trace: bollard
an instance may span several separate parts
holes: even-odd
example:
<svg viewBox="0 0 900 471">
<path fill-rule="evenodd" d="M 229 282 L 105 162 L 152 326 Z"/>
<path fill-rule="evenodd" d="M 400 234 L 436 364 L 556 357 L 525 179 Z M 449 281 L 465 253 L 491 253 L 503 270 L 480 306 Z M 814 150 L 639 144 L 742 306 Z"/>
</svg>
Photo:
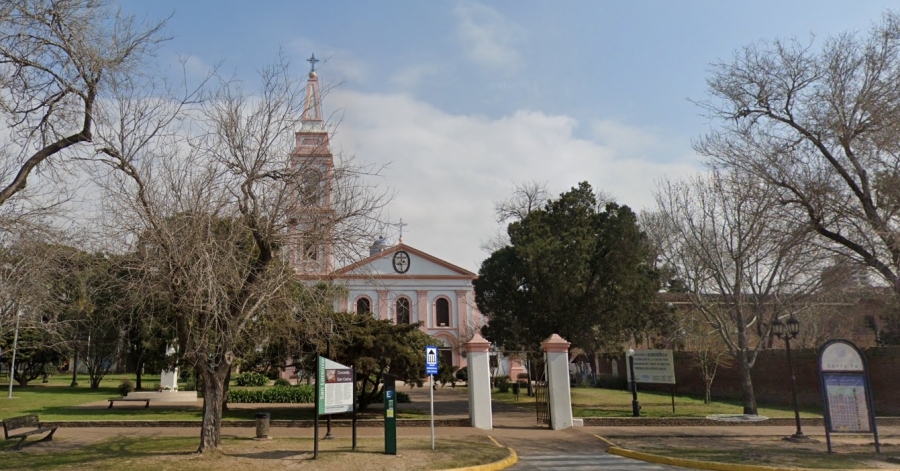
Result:
<svg viewBox="0 0 900 471">
<path fill-rule="evenodd" d="M 256 435 L 255 440 L 268 440 L 272 438 L 269 435 L 270 413 L 266 412 L 262 412 L 260 413 L 256 413 Z"/>
</svg>

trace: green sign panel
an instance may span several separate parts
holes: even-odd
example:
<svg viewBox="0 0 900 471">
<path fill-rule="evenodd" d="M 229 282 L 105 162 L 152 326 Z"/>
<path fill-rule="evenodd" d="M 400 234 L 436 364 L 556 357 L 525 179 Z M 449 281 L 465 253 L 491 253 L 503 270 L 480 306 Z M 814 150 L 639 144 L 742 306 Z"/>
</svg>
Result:
<svg viewBox="0 0 900 471">
<path fill-rule="evenodd" d="M 384 428 L 385 426 L 385 454 L 397 455 L 397 444 L 396 389 L 395 387 L 396 377 L 387 373 L 384 377 L 384 384 L 383 388 L 385 411 Z"/>
<path fill-rule="evenodd" d="M 318 392 L 318 414 L 325 415 L 352 412 L 354 404 L 354 383 L 353 372 L 351 368 L 323 357 L 319 357 L 317 372 L 318 376 L 317 384 Z"/>
</svg>

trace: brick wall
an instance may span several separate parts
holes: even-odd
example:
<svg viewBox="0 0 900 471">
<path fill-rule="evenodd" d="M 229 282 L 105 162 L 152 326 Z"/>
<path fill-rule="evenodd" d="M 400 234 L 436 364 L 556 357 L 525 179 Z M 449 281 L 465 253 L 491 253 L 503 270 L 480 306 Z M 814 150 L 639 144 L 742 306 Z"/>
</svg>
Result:
<svg viewBox="0 0 900 471">
<path fill-rule="evenodd" d="M 900 347 L 878 347 L 863 349 L 869 363 L 876 414 L 880 416 L 900 416 L 900 351 Z M 792 406 L 790 375 L 785 350 L 767 350 L 760 352 L 751 374 L 757 401 L 762 403 Z M 817 350 L 805 349 L 792 351 L 799 401 L 801 405 L 822 407 L 822 399 L 816 363 Z M 690 352 L 675 352 L 675 369 L 678 391 L 702 396 L 704 392 L 702 374 Z M 720 365 L 713 384 L 712 393 L 715 398 L 740 399 L 741 393 L 737 367 L 724 368 Z M 646 389 L 669 390 L 670 385 L 642 385 Z M 618 362 L 623 365 L 624 356 Z"/>
</svg>

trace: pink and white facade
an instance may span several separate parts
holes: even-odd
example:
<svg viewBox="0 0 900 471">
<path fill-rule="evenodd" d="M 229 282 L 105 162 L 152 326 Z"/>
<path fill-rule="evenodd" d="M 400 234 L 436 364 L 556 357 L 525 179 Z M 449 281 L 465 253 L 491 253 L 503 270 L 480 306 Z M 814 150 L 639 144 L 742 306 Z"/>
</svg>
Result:
<svg viewBox="0 0 900 471">
<path fill-rule="evenodd" d="M 476 306 L 472 281 L 476 278 L 476 274 L 403 243 L 402 239 L 397 245 L 387 247 L 383 240 L 375 244 L 369 257 L 334 272 L 331 277 L 334 283 L 346 288 L 347 295 L 335 301 L 335 310 L 359 313 L 369 313 L 379 319 L 388 319 L 395 323 L 421 323 L 421 330 L 435 338 L 440 354 L 454 366 L 465 366 L 465 355 L 460 348 L 487 322 Z"/>
</svg>

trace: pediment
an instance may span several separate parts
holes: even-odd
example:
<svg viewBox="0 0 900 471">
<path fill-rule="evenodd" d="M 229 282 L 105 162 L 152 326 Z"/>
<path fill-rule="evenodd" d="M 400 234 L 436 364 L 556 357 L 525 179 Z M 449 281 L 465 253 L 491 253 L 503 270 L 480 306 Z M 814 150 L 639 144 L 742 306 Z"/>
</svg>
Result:
<svg viewBox="0 0 900 471">
<path fill-rule="evenodd" d="M 401 243 L 351 265 L 340 269 L 334 272 L 333 276 L 337 278 L 431 278 L 462 279 L 476 279 L 476 274 L 407 245 Z"/>
</svg>

